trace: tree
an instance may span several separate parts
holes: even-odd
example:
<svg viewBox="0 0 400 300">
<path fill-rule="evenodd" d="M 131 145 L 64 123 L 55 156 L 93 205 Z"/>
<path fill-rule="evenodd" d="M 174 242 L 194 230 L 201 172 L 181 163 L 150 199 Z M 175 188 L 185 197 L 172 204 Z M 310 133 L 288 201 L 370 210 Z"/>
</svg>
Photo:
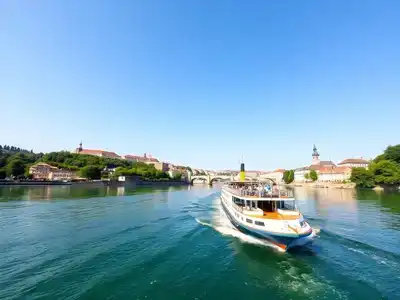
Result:
<svg viewBox="0 0 400 300">
<path fill-rule="evenodd" d="M 5 179 L 7 175 L 5 170 L 4 169 L 0 169 L 0 179 Z"/>
<path fill-rule="evenodd" d="M 316 171 L 315 170 L 311 170 L 309 174 L 309 178 L 314 182 L 318 180 L 318 175 Z"/>
<path fill-rule="evenodd" d="M 25 170 L 25 166 L 22 160 L 16 159 L 14 159 L 9 162 L 6 167 L 6 172 L 8 176 L 16 176 L 23 175 Z"/>
<path fill-rule="evenodd" d="M 177 173 L 175 174 L 174 174 L 172 179 L 176 181 L 181 181 L 182 179 L 182 173 Z"/>
<path fill-rule="evenodd" d="M 283 179 L 286 184 L 288 184 L 294 181 L 294 170 L 288 170 L 284 171 L 283 175 Z"/>
<path fill-rule="evenodd" d="M 289 178 L 290 182 L 293 182 L 295 178 L 294 171 L 295 170 L 290 170 L 290 174 Z"/>
<path fill-rule="evenodd" d="M 393 146 L 388 146 L 384 152 L 384 154 L 383 154 L 386 160 L 390 160 L 400 164 L 400 144 Z"/>
<path fill-rule="evenodd" d="M 6 166 L 7 164 L 7 156 L 0 156 L 0 168 L 2 168 Z"/>
<path fill-rule="evenodd" d="M 310 178 L 309 173 L 305 173 L 304 176 L 304 177 L 306 180 L 307 182 Z"/>
<path fill-rule="evenodd" d="M 80 171 L 80 176 L 85 178 L 93 180 L 94 179 L 100 179 L 101 177 L 101 168 L 97 166 L 96 166 L 91 165 L 83 167 Z"/>
<path fill-rule="evenodd" d="M 290 170 L 289 172 L 289 170 L 285 170 L 283 174 L 283 177 L 282 178 L 285 183 L 288 183 L 288 178 Z"/>
<path fill-rule="evenodd" d="M 366 188 L 371 188 L 375 186 L 374 177 L 371 171 L 364 168 L 353 168 L 351 172 L 350 181 L 355 183 L 357 187 Z"/>
<path fill-rule="evenodd" d="M 375 182 L 381 184 L 386 184 L 391 185 L 400 183 L 400 165 L 395 162 L 396 161 L 386 160 L 382 160 L 377 163 L 374 163 L 370 165 L 370 170 L 371 172 L 374 177 Z"/>
</svg>

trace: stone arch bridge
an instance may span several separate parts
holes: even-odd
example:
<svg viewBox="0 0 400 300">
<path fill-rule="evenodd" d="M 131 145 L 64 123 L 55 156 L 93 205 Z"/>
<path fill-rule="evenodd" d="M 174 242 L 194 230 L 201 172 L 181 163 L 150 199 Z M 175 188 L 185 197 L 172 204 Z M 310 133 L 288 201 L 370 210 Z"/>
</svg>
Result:
<svg viewBox="0 0 400 300">
<path fill-rule="evenodd" d="M 190 177 L 190 182 L 192 185 L 194 181 L 202 181 L 208 184 L 208 185 L 212 185 L 214 181 L 221 180 L 223 181 L 234 180 L 234 176 L 224 175 L 195 175 Z"/>
</svg>

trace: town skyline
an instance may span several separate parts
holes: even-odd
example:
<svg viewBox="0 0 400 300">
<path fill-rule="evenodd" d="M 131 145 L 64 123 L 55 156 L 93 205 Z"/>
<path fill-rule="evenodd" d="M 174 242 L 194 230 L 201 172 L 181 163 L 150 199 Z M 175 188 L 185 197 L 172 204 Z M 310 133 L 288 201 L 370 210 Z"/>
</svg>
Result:
<svg viewBox="0 0 400 300">
<path fill-rule="evenodd" d="M 85 147 L 85 144 L 81 141 L 77 146 L 64 149 L 55 149 L 48 151 L 39 151 L 32 149 L 34 153 L 41 153 L 39 152 L 47 153 L 52 152 L 65 151 L 73 153 L 77 153 L 78 148 L 81 147 L 85 150 L 94 151 L 102 151 L 110 153 L 117 155 L 119 159 L 126 159 L 125 156 L 134 156 L 139 158 L 143 158 L 152 159 L 157 162 L 160 162 L 178 166 L 188 166 L 194 169 L 216 172 L 230 171 L 234 172 L 239 170 L 239 167 L 241 160 L 237 160 L 237 166 L 233 165 L 233 168 L 209 168 L 177 162 L 172 161 L 156 155 L 154 155 L 150 152 L 146 152 L 141 154 L 133 151 L 124 153 L 115 151 L 101 147 L 96 148 L 92 147 Z M 314 143 L 310 148 L 309 155 L 309 160 L 305 159 L 305 164 L 299 164 L 295 166 L 287 168 L 283 167 L 269 168 L 250 168 L 244 159 L 243 161 L 246 166 L 246 170 L 250 172 L 262 172 L 266 173 L 271 172 L 282 169 L 286 170 L 302 168 L 309 165 L 312 160 L 312 155 L 313 147 L 317 146 Z M 374 158 L 370 158 L 362 156 L 357 156 L 355 155 L 335 160 L 330 159 L 322 154 L 320 160 L 331 161 L 337 164 L 347 159 L 361 159 L 369 161 Z M 19 145 L 11 145 L 23 149 L 31 149 L 30 147 L 23 147 Z M 116 158 L 112 154 L 109 158 Z M 83 153 L 86 154 L 91 154 L 89 153 Z M 4 143 L 9 145 L 9 143 Z M 319 146 L 318 149 L 319 153 Z"/>
</svg>

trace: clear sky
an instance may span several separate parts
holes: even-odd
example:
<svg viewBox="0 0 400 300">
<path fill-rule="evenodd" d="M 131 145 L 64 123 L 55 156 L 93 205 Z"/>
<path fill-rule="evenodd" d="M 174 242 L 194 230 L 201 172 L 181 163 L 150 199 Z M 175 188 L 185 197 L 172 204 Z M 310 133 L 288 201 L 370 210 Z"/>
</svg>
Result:
<svg viewBox="0 0 400 300">
<path fill-rule="evenodd" d="M 276 168 L 292 168 L 310 164 L 313 144 L 317 145 L 322 159 L 331 159 L 335 162 L 348 157 L 374 157 L 388 145 L 400 143 L 400 1 L 288 1 L 193 1 L 181 0 L 103 1 L 99 0 L 37 1 L 1 0 L 0 5 L 0 109 L 1 113 L 0 144 L 9 144 L 44 152 L 75 148 L 82 139 L 85 148 L 112 150 L 120 154 L 141 154 L 147 152 L 166 161 L 210 169 L 236 169 L 242 156 L 248 169 L 270 170 Z"/>
</svg>

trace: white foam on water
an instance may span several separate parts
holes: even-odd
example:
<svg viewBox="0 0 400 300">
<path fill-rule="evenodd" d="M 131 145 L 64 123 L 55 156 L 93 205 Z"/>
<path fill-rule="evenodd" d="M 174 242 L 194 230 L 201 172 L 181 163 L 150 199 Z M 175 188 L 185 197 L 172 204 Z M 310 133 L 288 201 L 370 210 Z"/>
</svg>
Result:
<svg viewBox="0 0 400 300">
<path fill-rule="evenodd" d="M 197 218 L 195 218 L 196 222 L 204 226 L 212 227 L 213 229 L 213 225 L 209 223 L 202 221 Z"/>
<path fill-rule="evenodd" d="M 348 250 L 358 253 L 365 255 L 367 255 L 364 251 L 356 249 L 350 247 L 346 247 Z"/>
<path fill-rule="evenodd" d="M 235 228 L 226 215 L 221 206 L 219 198 L 214 200 L 213 207 L 219 208 L 213 214 L 210 223 L 205 221 L 200 220 L 196 218 L 196 221 L 201 225 L 210 227 L 222 234 L 222 235 L 234 237 L 245 243 L 254 244 L 273 248 L 281 252 L 285 252 L 286 251 L 274 244 L 265 240 L 262 240 L 252 236 L 247 235 Z"/>
<path fill-rule="evenodd" d="M 318 236 L 320 233 L 321 229 L 319 228 L 313 228 L 313 234 L 314 232 L 315 236 Z"/>
</svg>

